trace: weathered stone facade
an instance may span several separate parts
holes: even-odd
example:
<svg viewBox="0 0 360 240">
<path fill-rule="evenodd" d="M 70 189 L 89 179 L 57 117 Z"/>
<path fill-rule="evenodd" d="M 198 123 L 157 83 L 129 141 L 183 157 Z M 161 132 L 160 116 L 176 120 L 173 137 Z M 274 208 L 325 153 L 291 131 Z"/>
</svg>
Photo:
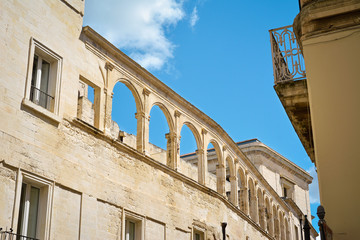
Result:
<svg viewBox="0 0 360 240">
<path fill-rule="evenodd" d="M 1 63 L 0 68 L 0 142 L 0 201 L 1 207 L 0 228 L 11 228 L 17 233 L 41 239 L 129 239 L 133 233 L 136 239 L 158 240 L 163 239 L 190 239 L 197 234 L 203 239 L 221 239 L 221 222 L 227 222 L 226 232 L 229 239 L 295 239 L 293 218 L 302 216 L 285 201 L 237 145 L 219 125 L 148 72 L 89 27 L 82 27 L 84 0 L 23 1 L 0 1 L 0 25 L 5 31 L 0 34 Z M 121 132 L 111 118 L 113 88 L 118 81 L 124 83 L 132 92 L 136 103 L 137 132 L 136 136 Z M 167 150 L 164 151 L 149 143 L 149 116 L 151 108 L 156 105 L 164 112 L 169 126 Z M 197 144 L 198 168 L 181 160 L 179 154 L 180 129 L 185 123 L 194 134 Z M 208 173 L 206 148 L 209 143 L 214 144 L 218 160 L 217 174 Z M 244 192 L 238 192 L 238 178 L 242 178 L 243 187 L 261 195 L 261 199 L 267 199 L 268 211 L 273 217 L 268 220 L 264 218 L 264 203 L 259 204 L 258 195 L 252 194 L 249 202 Z M 94 104 L 88 101 L 85 90 L 90 85 L 94 90 Z M 229 184 L 226 180 L 226 165 L 230 169 Z"/>
</svg>

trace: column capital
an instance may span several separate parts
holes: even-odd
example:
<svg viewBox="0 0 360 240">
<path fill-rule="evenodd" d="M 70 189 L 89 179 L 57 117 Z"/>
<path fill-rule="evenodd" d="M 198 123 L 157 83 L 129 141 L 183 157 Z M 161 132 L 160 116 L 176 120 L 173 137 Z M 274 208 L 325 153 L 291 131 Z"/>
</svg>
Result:
<svg viewBox="0 0 360 240">
<path fill-rule="evenodd" d="M 201 133 L 204 135 L 208 133 L 208 131 L 204 128 L 202 128 Z"/>
<path fill-rule="evenodd" d="M 195 152 L 197 155 L 204 154 L 204 150 L 202 149 L 197 149 Z"/>
<path fill-rule="evenodd" d="M 143 93 L 144 96 L 149 96 L 150 92 L 151 91 L 146 88 L 144 88 L 142 93 Z"/>
<path fill-rule="evenodd" d="M 176 118 L 180 117 L 181 113 L 177 110 L 175 110 L 174 115 Z"/>
<path fill-rule="evenodd" d="M 135 116 L 136 119 L 143 118 L 148 119 L 146 120 L 150 121 L 150 115 L 148 115 L 144 112 L 137 112 L 136 111 Z"/>
<path fill-rule="evenodd" d="M 229 179 L 231 181 L 233 181 L 237 179 L 235 176 L 230 176 Z"/>
<path fill-rule="evenodd" d="M 108 70 L 112 71 L 114 69 L 114 65 L 108 61 L 105 63 L 105 69 Z"/>
<path fill-rule="evenodd" d="M 171 139 L 172 140 L 176 139 L 177 135 L 175 132 L 168 132 L 170 133 L 166 133 L 165 136 L 166 139 Z"/>
</svg>

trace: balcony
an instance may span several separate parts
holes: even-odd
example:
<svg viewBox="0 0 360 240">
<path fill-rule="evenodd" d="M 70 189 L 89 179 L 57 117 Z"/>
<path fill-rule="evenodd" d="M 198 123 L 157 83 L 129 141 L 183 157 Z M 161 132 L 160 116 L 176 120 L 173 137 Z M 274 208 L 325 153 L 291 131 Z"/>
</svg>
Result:
<svg viewBox="0 0 360 240">
<path fill-rule="evenodd" d="M 305 66 L 303 57 L 295 36 L 292 25 L 270 30 L 269 29 L 271 46 L 274 77 L 274 88 L 292 124 L 307 153 L 312 161 L 314 162 L 314 153 L 312 131 L 307 87 Z"/>
<path fill-rule="evenodd" d="M 17 234 L 12 232 L 12 229 L 11 229 L 8 231 L 3 231 L 1 227 L 0 229 L 0 240 L 40 240 L 38 239 L 29 237 Z"/>
</svg>

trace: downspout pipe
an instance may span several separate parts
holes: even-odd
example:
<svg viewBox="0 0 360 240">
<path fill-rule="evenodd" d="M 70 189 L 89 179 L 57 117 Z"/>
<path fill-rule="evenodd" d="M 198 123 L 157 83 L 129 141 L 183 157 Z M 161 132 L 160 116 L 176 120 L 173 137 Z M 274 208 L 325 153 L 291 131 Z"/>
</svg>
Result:
<svg viewBox="0 0 360 240">
<path fill-rule="evenodd" d="M 222 228 L 223 240 L 226 240 L 226 228 L 227 224 L 228 223 L 225 222 L 221 223 Z"/>
</svg>

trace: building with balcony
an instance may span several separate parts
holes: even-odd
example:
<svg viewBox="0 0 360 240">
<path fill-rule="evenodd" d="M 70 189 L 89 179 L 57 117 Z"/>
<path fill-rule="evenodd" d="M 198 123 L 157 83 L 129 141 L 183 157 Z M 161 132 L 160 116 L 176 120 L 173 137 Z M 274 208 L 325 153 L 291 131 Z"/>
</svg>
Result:
<svg viewBox="0 0 360 240">
<path fill-rule="evenodd" d="M 84 0 L 24 1 L 0 1 L 0 24 L 3 30 L 0 36 L 1 63 L 0 68 L 0 206 L 0 238 L 35 239 L 66 239 L 177 240 L 234 239 L 301 239 L 301 228 L 299 219 L 311 219 L 308 206 L 308 185 L 312 180 L 307 173 L 259 142 L 253 142 L 239 147 L 217 123 L 167 86 L 101 36 L 90 27 L 83 27 Z M 116 84 L 123 84 L 131 91 L 136 107 L 137 134 L 133 135 L 122 132 L 111 116 L 113 105 L 113 89 Z M 153 106 L 158 106 L 165 116 L 169 129 L 166 149 L 160 149 L 149 142 L 150 113 Z M 195 164 L 188 163 L 179 157 L 181 130 L 184 125 L 189 127 L 195 138 L 197 147 Z M 213 153 L 216 153 L 216 172 L 208 172 L 207 150 L 210 143 L 214 146 Z M 271 182 L 271 174 L 282 183 L 280 187 Z M 93 101 L 87 96 L 90 89 L 94 95 Z M 317 236 L 313 230 L 313 239 Z"/>
<path fill-rule="evenodd" d="M 271 30 L 270 35 L 272 46 L 275 86 L 275 90 L 291 122 L 310 158 L 317 168 L 321 202 L 326 212 L 325 219 L 332 232 L 332 239 L 360 239 L 358 231 L 360 210 L 356 207 L 360 196 L 358 191 L 360 179 L 358 172 L 360 165 L 358 160 L 360 152 L 358 147 L 360 132 L 360 81 L 360 1 L 354 0 L 334 1 L 299 0 L 300 10 L 292 26 Z"/>
</svg>

